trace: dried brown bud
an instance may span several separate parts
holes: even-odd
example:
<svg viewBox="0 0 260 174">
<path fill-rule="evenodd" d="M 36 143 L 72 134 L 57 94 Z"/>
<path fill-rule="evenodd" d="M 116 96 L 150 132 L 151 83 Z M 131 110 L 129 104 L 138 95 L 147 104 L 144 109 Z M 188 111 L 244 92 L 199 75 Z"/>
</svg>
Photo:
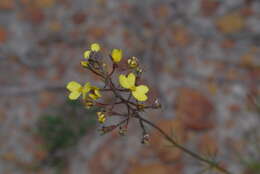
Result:
<svg viewBox="0 0 260 174">
<path fill-rule="evenodd" d="M 127 127 L 126 126 L 122 127 L 120 125 L 119 130 L 119 135 L 124 136 L 126 135 L 127 131 Z"/>
</svg>

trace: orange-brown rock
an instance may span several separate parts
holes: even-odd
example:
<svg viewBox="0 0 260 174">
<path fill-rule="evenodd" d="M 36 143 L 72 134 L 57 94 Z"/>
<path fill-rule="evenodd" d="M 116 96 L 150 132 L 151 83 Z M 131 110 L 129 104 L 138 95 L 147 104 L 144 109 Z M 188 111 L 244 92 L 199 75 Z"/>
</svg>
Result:
<svg viewBox="0 0 260 174">
<path fill-rule="evenodd" d="M 181 174 L 182 172 L 182 166 L 176 165 L 171 166 L 158 162 L 160 163 L 155 163 L 140 165 L 134 166 L 126 173 L 129 174 Z"/>
<path fill-rule="evenodd" d="M 212 116 L 214 108 L 212 102 L 204 95 L 199 91 L 194 89 L 188 88 L 181 88 L 178 93 L 179 93 L 176 100 L 176 111 L 177 115 L 182 121 L 185 126 L 185 127 L 196 130 L 203 130 L 211 128 L 214 126 L 213 122 L 213 118 Z"/>
</svg>

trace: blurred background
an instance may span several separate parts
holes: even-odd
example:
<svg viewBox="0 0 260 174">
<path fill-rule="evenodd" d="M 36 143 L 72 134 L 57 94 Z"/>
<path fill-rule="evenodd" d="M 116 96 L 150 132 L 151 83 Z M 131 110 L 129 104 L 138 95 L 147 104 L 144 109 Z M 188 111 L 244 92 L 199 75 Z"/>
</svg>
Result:
<svg viewBox="0 0 260 174">
<path fill-rule="evenodd" d="M 74 80 L 81 82 L 90 81 L 99 85 L 98 79 L 80 67 L 79 62 L 90 43 L 99 42 L 106 53 L 113 48 L 123 49 L 125 58 L 137 56 L 144 67 L 146 83 L 151 87 L 150 95 L 158 97 L 163 106 L 161 111 L 145 113 L 147 117 L 155 122 L 188 148 L 209 158 L 218 161 L 235 174 L 260 174 L 260 0 L 109 0 L 0 0 L 0 123 L 0 174 L 152 174 L 183 174 L 218 173 L 214 171 L 208 171 L 206 167 L 170 145 L 154 131 L 150 130 L 152 140 L 149 146 L 140 144 L 141 132 L 133 122 L 127 136 L 121 138 L 116 132 L 102 136 L 98 134 L 95 110 L 86 110 L 77 102 L 68 102 L 65 87 L 69 81 Z"/>
</svg>

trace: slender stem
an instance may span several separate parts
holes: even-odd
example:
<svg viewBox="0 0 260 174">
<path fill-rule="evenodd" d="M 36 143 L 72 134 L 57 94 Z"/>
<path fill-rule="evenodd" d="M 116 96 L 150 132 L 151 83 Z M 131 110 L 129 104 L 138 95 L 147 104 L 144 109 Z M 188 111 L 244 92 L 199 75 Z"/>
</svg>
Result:
<svg viewBox="0 0 260 174">
<path fill-rule="evenodd" d="M 171 143 L 176 147 L 180 149 L 191 156 L 215 168 L 221 172 L 227 174 L 232 174 L 224 168 L 222 167 L 217 163 L 213 161 L 207 159 L 191 151 L 183 146 L 179 144 L 166 133 L 159 127 L 150 121 L 143 118 L 139 115 L 136 118 L 141 120 L 147 124 L 154 128 L 159 132 Z"/>
</svg>

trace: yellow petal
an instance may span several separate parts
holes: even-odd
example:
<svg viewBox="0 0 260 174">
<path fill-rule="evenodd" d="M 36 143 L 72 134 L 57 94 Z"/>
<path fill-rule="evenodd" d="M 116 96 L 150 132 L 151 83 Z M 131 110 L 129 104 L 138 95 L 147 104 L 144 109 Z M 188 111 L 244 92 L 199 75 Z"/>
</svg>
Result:
<svg viewBox="0 0 260 174">
<path fill-rule="evenodd" d="M 99 90 L 100 89 L 95 89 L 94 91 L 95 95 L 99 98 L 102 96 Z"/>
<path fill-rule="evenodd" d="M 132 91 L 132 95 L 139 101 L 146 101 L 147 100 L 147 96 L 143 93 L 141 93 L 137 91 Z"/>
<path fill-rule="evenodd" d="M 149 90 L 149 89 L 148 87 L 144 85 L 139 85 L 141 86 L 137 86 L 135 91 L 132 91 L 132 95 L 139 101 L 146 101 L 148 97 L 147 98 L 146 94 Z"/>
<path fill-rule="evenodd" d="M 78 99 L 81 94 L 81 93 L 77 91 L 74 91 L 69 94 L 69 98 L 70 100 L 74 100 Z"/>
<path fill-rule="evenodd" d="M 112 58 L 115 63 L 119 63 L 121 61 L 122 57 L 122 50 L 118 49 L 113 49 L 111 54 Z"/>
<path fill-rule="evenodd" d="M 88 59 L 90 55 L 91 51 L 89 50 L 88 50 L 84 52 L 83 55 L 84 58 Z"/>
<path fill-rule="evenodd" d="M 90 93 L 89 96 L 91 99 L 96 100 L 100 98 L 101 96 L 102 95 L 98 92 L 93 91 L 95 92 L 94 93 Z M 98 95 L 97 96 L 97 94 L 98 94 Z"/>
<path fill-rule="evenodd" d="M 124 88 L 129 89 L 130 87 L 127 80 L 126 76 L 121 74 L 119 77 L 119 81 L 120 85 Z"/>
<path fill-rule="evenodd" d="M 81 84 L 77 83 L 79 82 L 72 81 L 68 83 L 67 86 L 66 86 L 68 90 L 72 92 L 75 91 L 79 91 L 81 88 L 82 87 Z"/>
<path fill-rule="evenodd" d="M 119 78 L 119 82 L 122 87 L 128 89 L 134 88 L 135 86 L 135 80 L 136 78 L 134 74 L 132 73 L 130 73 L 127 77 L 124 75 L 120 75 Z"/>
<path fill-rule="evenodd" d="M 94 94 L 90 93 L 89 96 L 92 100 L 97 100 L 97 96 Z"/>
<path fill-rule="evenodd" d="M 134 87 L 135 85 L 136 76 L 132 73 L 130 73 L 127 77 L 128 85 L 129 83 L 130 88 Z"/>
<path fill-rule="evenodd" d="M 138 91 L 138 92 L 146 94 L 149 90 L 149 88 L 145 85 L 140 85 L 136 87 L 136 91 Z"/>
<path fill-rule="evenodd" d="M 100 50 L 100 45 L 98 43 L 94 43 L 92 44 L 91 45 L 91 50 L 97 52 Z"/>
<path fill-rule="evenodd" d="M 85 92 L 89 92 L 91 89 L 91 84 L 89 82 L 85 83 L 85 85 L 83 87 L 83 91 Z"/>
<path fill-rule="evenodd" d="M 86 94 L 91 90 L 91 86 L 89 82 L 88 82 L 83 86 L 82 91 L 83 95 L 83 99 L 85 99 L 86 98 Z"/>
</svg>

